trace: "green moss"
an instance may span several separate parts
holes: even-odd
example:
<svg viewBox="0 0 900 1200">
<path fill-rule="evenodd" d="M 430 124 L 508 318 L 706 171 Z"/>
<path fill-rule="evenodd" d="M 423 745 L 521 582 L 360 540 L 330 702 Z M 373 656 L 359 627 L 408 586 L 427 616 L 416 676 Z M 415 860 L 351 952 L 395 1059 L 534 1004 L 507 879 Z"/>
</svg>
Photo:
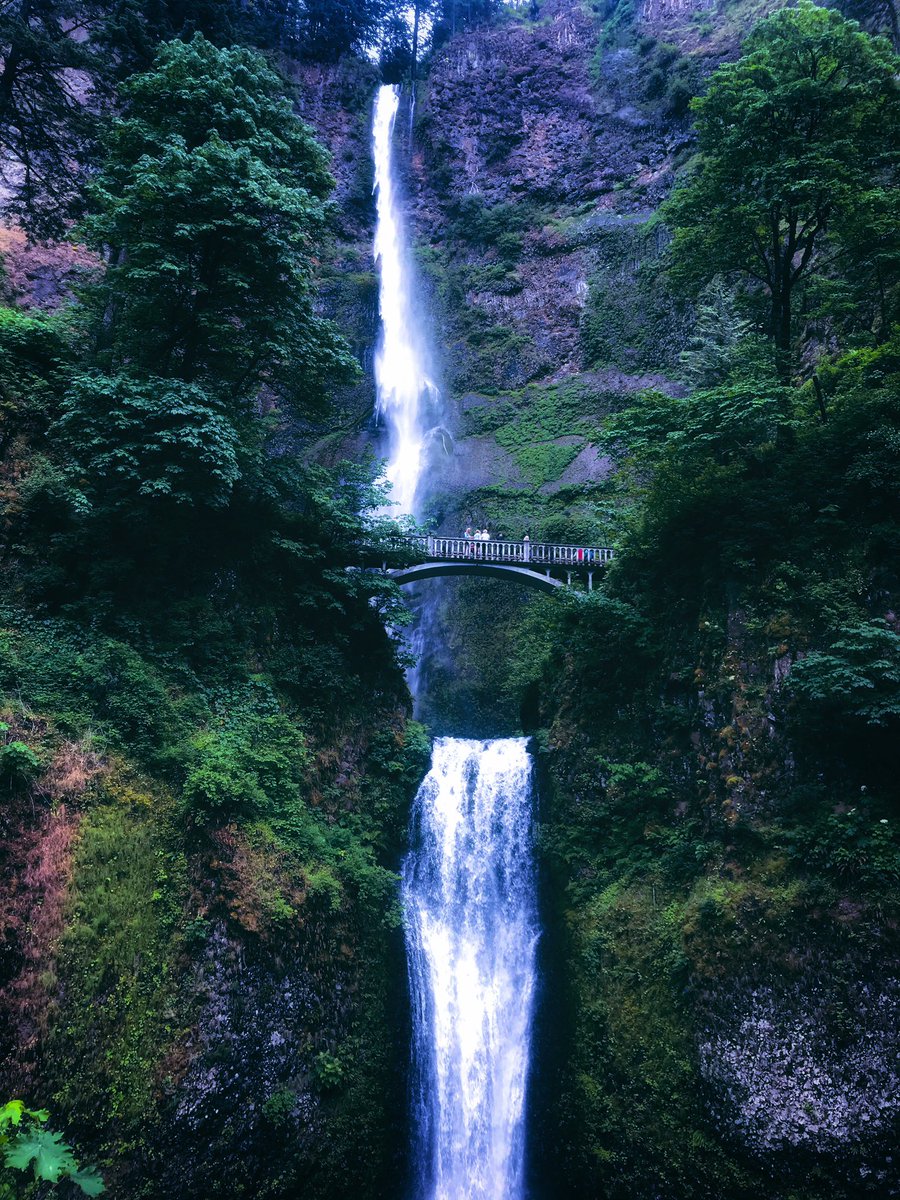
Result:
<svg viewBox="0 0 900 1200">
<path fill-rule="evenodd" d="M 666 369 L 676 358 L 683 337 L 684 306 L 667 288 L 664 274 L 660 270 L 659 256 L 665 244 L 664 234 L 655 222 L 623 223 L 598 232 L 594 259 L 595 267 L 589 279 L 588 297 L 581 322 L 581 340 L 586 363 L 590 366 L 613 366 L 628 370 Z"/>
<path fill-rule="evenodd" d="M 559 385 L 534 385 L 504 398 L 501 403 L 472 410 L 469 416 L 470 431 L 476 435 L 493 434 L 499 445 L 512 453 L 527 480 L 536 485 L 556 480 L 598 430 L 598 415 L 606 408 L 606 399 L 579 380 Z"/>
<path fill-rule="evenodd" d="M 170 825 L 171 806 L 164 798 L 147 793 L 141 806 L 109 802 L 92 809 L 82 823 L 74 861 L 68 921 L 59 949 L 59 1005 L 48 1046 L 48 1073 L 55 1082 L 55 1101 L 68 1120 L 97 1131 L 115 1154 L 143 1143 L 156 1120 L 156 1090 L 160 1084 L 165 1049 L 179 1036 L 183 1015 L 178 1012 L 177 963 L 181 945 L 181 925 L 187 888 L 186 864 Z"/>
</svg>

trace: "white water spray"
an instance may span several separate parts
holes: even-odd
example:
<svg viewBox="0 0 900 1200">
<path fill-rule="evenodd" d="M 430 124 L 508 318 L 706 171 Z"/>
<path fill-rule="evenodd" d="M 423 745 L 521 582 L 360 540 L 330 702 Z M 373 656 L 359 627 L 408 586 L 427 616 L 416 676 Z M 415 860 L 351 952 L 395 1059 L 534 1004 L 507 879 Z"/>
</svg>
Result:
<svg viewBox="0 0 900 1200">
<path fill-rule="evenodd" d="M 413 1006 L 419 1179 L 416 1200 L 520 1200 L 523 1195 L 525 1096 L 536 969 L 537 927 L 531 829 L 531 763 L 524 738 L 484 742 L 444 738 L 436 741 L 431 768 L 419 791 L 414 809 L 414 843 L 403 870 L 403 894 Z"/>
<path fill-rule="evenodd" d="M 382 85 L 377 94 L 373 125 L 373 141 L 377 218 L 374 248 L 380 276 L 380 308 L 382 335 L 375 359 L 376 413 L 388 430 L 388 453 L 385 475 L 391 486 L 392 515 L 416 515 L 420 480 L 425 467 L 427 438 L 426 407 L 437 400 L 437 390 L 425 369 L 426 358 L 413 313 L 413 280 L 407 259 L 403 225 L 393 168 L 392 134 L 399 106 L 399 91 L 395 85 Z"/>
<path fill-rule="evenodd" d="M 531 763 L 524 738 L 482 742 L 444 738 L 435 743 L 431 769 L 418 792 L 414 812 L 413 847 L 404 865 L 402 886 L 413 1010 L 415 1086 L 414 1128 L 418 1148 L 416 1200 L 523 1200 L 525 1099 L 536 969 L 537 925 L 531 831 Z M 426 370 L 427 355 L 413 308 L 413 284 L 393 171 L 392 134 L 399 106 L 398 89 L 383 85 L 376 99 L 373 127 L 377 216 L 375 254 L 379 270 L 382 334 L 375 362 L 377 413 L 388 431 L 387 479 L 392 487 L 390 513 L 419 516 L 429 447 L 439 395 Z M 420 605 L 412 645 L 420 662 L 429 628 L 427 602 Z M 416 668 L 407 675 L 415 697 L 419 682 Z"/>
</svg>

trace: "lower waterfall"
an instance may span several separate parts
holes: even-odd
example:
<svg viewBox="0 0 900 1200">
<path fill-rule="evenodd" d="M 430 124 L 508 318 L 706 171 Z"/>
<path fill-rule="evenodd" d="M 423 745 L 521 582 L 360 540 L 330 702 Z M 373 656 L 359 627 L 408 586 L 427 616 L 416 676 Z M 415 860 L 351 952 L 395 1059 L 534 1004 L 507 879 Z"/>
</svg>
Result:
<svg viewBox="0 0 900 1200">
<path fill-rule="evenodd" d="M 531 761 L 524 738 L 480 741 L 440 737 L 435 743 L 431 769 L 420 787 L 413 812 L 413 843 L 403 869 L 403 893 L 413 1011 L 416 1128 L 418 1171 L 416 1200 L 519 1200 L 523 1196 L 525 1099 L 536 975 L 537 924 L 532 819 Z"/>
</svg>

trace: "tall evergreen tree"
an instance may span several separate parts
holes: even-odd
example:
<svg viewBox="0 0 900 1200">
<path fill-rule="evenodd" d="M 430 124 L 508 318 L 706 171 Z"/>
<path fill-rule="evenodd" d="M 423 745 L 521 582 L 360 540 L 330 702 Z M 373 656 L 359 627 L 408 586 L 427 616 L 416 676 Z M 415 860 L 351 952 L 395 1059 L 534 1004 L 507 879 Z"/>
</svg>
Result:
<svg viewBox="0 0 900 1200">
<path fill-rule="evenodd" d="M 214 386 L 242 398 L 254 397 L 262 383 L 305 404 L 313 402 L 330 370 L 344 362 L 337 338 L 312 312 L 311 258 L 325 232 L 326 198 L 332 186 L 326 153 L 293 112 L 282 80 L 256 53 L 238 48 L 219 50 L 199 34 L 188 44 L 175 41 L 161 49 L 154 70 L 136 77 L 124 85 L 125 112 L 109 135 L 107 163 L 90 191 L 94 211 L 84 225 L 88 241 L 105 252 L 111 266 L 92 297 L 101 322 L 101 358 L 111 370 L 139 370 Z"/>
<path fill-rule="evenodd" d="M 406 7 L 400 0 L 261 0 L 260 4 L 245 16 L 245 24 L 253 37 L 266 44 L 290 51 L 305 58 L 317 61 L 335 61 L 343 54 L 364 52 L 378 45 L 387 22 Z"/>
<path fill-rule="evenodd" d="M 685 378 L 696 387 L 708 387 L 723 381 L 728 375 L 753 332 L 752 322 L 740 313 L 733 292 L 721 276 L 716 276 L 703 290 L 698 298 L 697 315 L 687 349 L 681 353 L 680 358 Z"/>
<path fill-rule="evenodd" d="M 106 78 L 114 81 L 151 67 L 160 43 L 174 39 L 189 40 L 196 33 L 200 33 L 215 44 L 221 46 L 242 41 L 250 31 L 249 9 L 239 0 L 94 0 L 96 8 L 90 30 L 91 41 L 103 54 Z"/>
</svg>

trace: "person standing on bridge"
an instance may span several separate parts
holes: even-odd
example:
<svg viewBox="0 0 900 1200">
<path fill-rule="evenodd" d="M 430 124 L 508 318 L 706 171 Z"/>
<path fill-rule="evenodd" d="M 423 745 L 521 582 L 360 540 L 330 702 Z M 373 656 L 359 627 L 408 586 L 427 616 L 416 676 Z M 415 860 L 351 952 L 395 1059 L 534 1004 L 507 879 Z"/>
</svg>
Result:
<svg viewBox="0 0 900 1200">
<path fill-rule="evenodd" d="M 471 545 L 473 538 L 473 532 L 471 526 L 467 526 L 463 534 L 466 543 L 465 550 L 465 557 L 471 557 Z"/>
</svg>

